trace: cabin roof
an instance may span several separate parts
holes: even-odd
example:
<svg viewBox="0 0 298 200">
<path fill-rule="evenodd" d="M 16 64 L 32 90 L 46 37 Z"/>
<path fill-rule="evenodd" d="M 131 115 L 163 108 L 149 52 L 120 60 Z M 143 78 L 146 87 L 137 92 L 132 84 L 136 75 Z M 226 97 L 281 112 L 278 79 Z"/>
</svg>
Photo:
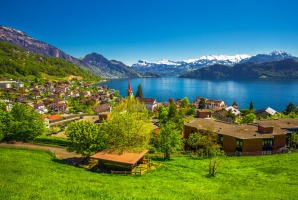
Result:
<svg viewBox="0 0 298 200">
<path fill-rule="evenodd" d="M 144 157 L 144 156 L 148 151 L 149 150 L 145 150 L 139 153 L 126 152 L 122 153 L 113 153 L 111 150 L 107 149 L 97 153 L 90 157 L 92 158 L 105 161 L 115 162 L 119 163 L 128 164 L 134 165 L 135 164 Z"/>
</svg>

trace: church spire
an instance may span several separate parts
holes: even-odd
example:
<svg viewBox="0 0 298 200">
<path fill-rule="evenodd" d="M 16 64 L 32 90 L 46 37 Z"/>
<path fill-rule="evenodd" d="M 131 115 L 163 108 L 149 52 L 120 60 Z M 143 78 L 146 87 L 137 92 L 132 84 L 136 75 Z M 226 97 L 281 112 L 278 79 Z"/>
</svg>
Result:
<svg viewBox="0 0 298 200">
<path fill-rule="evenodd" d="M 127 93 L 127 97 L 133 97 L 133 91 L 131 87 L 130 80 L 130 78 L 128 78 L 128 87 L 126 93 Z"/>
</svg>

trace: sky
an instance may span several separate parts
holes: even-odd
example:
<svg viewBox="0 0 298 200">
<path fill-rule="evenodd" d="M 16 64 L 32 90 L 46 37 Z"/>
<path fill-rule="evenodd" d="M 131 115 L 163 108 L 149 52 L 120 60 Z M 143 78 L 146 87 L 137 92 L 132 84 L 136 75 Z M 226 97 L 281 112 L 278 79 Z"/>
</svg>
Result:
<svg viewBox="0 0 298 200">
<path fill-rule="evenodd" d="M 20 0 L 1 0 L 0 15 L 0 25 L 8 26 L 23 31 L 34 38 L 48 43 L 75 57 L 81 57 L 93 52 L 101 54 L 109 59 L 115 59 L 123 62 L 128 65 L 135 63 L 139 60 L 145 60 L 153 62 L 165 58 L 172 60 L 182 60 L 191 59 L 206 55 L 229 55 L 242 54 L 255 55 L 259 53 L 269 53 L 275 50 L 282 50 L 298 57 L 298 0 L 165 0 L 83 0 L 30 0 L 26 1 Z"/>
</svg>

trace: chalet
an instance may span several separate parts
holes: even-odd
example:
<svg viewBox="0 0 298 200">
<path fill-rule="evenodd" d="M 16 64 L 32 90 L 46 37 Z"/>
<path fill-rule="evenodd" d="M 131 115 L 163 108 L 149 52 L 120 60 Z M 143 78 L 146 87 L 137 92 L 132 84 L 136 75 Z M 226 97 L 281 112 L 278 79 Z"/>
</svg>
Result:
<svg viewBox="0 0 298 200">
<path fill-rule="evenodd" d="M 234 107 L 236 106 L 230 106 L 224 109 L 226 112 L 227 113 L 230 109 L 232 113 L 233 114 L 236 116 L 239 116 L 241 114 L 239 110 Z"/>
<path fill-rule="evenodd" d="M 278 112 L 269 107 L 263 109 L 257 110 L 253 113 L 256 115 L 258 119 L 262 119 L 260 118 L 266 119 L 266 118 L 276 114 Z"/>
<path fill-rule="evenodd" d="M 109 104 L 100 104 L 102 105 L 95 106 L 92 108 L 95 114 L 97 114 L 99 116 L 99 120 L 100 122 L 104 120 L 108 119 L 109 116 L 111 112 L 112 108 Z"/>
<path fill-rule="evenodd" d="M 211 118 L 212 114 L 211 110 L 207 109 L 198 109 L 197 112 L 197 117 L 200 118 Z"/>
<path fill-rule="evenodd" d="M 293 132 L 298 131 L 298 120 L 294 119 L 263 120 L 260 120 L 253 124 L 241 125 L 230 124 L 212 120 L 200 119 L 194 119 L 189 123 L 184 126 L 183 138 L 187 139 L 191 133 L 197 132 L 199 131 L 203 132 L 207 130 L 210 130 L 217 135 L 218 139 L 218 143 L 221 145 L 223 150 L 229 155 L 253 155 L 268 154 L 277 153 L 279 149 L 283 147 L 288 146 Z M 185 143 L 185 150 L 189 150 L 191 148 Z"/>
<path fill-rule="evenodd" d="M 75 91 L 72 91 L 69 93 L 71 98 L 75 98 L 80 97 L 80 92 L 77 90 L 73 90 Z"/>
<path fill-rule="evenodd" d="M 138 102 L 144 103 L 144 104 L 148 111 L 152 112 L 156 109 L 157 105 L 156 99 L 154 98 L 136 98 L 140 101 Z"/>
<path fill-rule="evenodd" d="M 0 88 L 12 88 L 13 84 L 17 81 L 0 81 Z"/>
<path fill-rule="evenodd" d="M 24 83 L 22 82 L 14 82 L 13 84 L 15 88 L 24 88 Z"/>
<path fill-rule="evenodd" d="M 44 103 L 40 102 L 34 104 L 34 108 L 38 113 L 43 114 L 47 113 L 48 111 L 49 110 L 45 107 Z"/>
<path fill-rule="evenodd" d="M 206 104 L 205 108 L 208 109 L 217 110 L 221 110 L 225 108 L 226 106 L 224 102 L 225 101 L 219 100 L 205 99 L 205 106 Z M 195 101 L 194 100 L 194 104 L 197 108 L 201 100 L 202 99 L 204 98 L 197 97 Z"/>
</svg>

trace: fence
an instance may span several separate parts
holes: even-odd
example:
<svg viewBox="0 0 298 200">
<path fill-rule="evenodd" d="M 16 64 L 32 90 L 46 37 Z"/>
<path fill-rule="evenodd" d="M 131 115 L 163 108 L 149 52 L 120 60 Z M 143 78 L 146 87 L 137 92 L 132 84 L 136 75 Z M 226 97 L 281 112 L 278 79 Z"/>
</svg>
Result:
<svg viewBox="0 0 298 200">
<path fill-rule="evenodd" d="M 113 171 L 112 169 L 111 174 L 124 175 L 142 175 L 141 171 L 136 172 L 128 171 Z"/>
</svg>

